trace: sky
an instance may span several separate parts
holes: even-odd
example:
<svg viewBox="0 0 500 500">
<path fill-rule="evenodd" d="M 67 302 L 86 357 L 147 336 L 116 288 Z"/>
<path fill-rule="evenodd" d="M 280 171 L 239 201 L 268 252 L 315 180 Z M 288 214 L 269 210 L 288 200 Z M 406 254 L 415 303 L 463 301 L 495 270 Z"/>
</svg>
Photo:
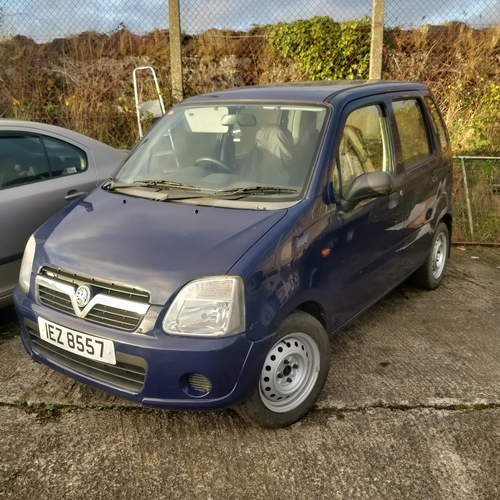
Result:
<svg viewBox="0 0 500 500">
<path fill-rule="evenodd" d="M 40 42 L 89 30 L 108 33 L 125 27 L 135 33 L 145 33 L 155 29 L 168 29 L 168 0 L 0 0 L 0 38 L 21 34 Z M 180 0 L 181 30 L 190 34 L 200 33 L 210 28 L 246 30 L 254 24 L 265 24 L 309 18 L 316 15 L 328 15 L 339 21 L 371 15 L 371 0 Z M 476 27 L 500 24 L 500 0 L 385 0 L 385 20 L 387 26 L 416 27 L 426 24 L 437 24 L 453 20 L 462 21 Z"/>
</svg>

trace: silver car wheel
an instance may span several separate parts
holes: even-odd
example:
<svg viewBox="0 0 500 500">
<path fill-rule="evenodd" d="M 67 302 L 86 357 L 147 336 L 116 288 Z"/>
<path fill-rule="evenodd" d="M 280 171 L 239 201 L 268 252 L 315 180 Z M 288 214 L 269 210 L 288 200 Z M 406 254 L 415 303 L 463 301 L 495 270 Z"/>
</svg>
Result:
<svg viewBox="0 0 500 500">
<path fill-rule="evenodd" d="M 316 342 L 309 336 L 303 333 L 297 332 L 288 335 L 280 340 L 268 353 L 262 371 L 259 385 L 259 389 L 262 402 L 270 410 L 277 413 L 285 413 L 293 410 L 305 401 L 315 386 L 320 369 L 320 353 Z"/>
<path fill-rule="evenodd" d="M 447 239 L 445 234 L 442 231 L 436 238 L 432 252 L 432 273 L 435 280 L 439 279 L 444 269 L 446 261 L 447 253 Z"/>
</svg>

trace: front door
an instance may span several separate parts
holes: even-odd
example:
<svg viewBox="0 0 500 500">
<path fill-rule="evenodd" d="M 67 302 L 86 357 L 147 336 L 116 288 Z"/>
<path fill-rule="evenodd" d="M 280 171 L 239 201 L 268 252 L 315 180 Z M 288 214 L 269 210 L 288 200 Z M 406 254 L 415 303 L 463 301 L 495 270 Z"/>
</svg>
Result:
<svg viewBox="0 0 500 500">
<path fill-rule="evenodd" d="M 393 191 L 390 195 L 364 201 L 348 212 L 343 212 L 338 203 L 332 214 L 333 242 L 330 256 L 329 281 L 333 293 L 329 311 L 335 329 L 365 309 L 398 282 L 400 259 L 398 251 L 401 241 L 401 229 L 404 218 L 404 212 L 401 200 L 401 180 L 395 177 Z M 385 171 L 395 174 L 395 155 L 388 122 L 386 106 L 384 102 L 369 103 L 364 100 L 356 105 L 351 104 L 343 113 L 344 119 L 333 177 L 335 196 L 339 200 L 356 177 L 365 173 L 377 171 Z"/>
</svg>

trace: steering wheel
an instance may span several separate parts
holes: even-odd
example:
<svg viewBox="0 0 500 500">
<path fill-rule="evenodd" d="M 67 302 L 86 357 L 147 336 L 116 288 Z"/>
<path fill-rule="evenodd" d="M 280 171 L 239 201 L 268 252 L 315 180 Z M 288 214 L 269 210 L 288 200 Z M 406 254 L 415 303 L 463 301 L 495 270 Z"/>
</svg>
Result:
<svg viewBox="0 0 500 500">
<path fill-rule="evenodd" d="M 195 165 L 197 165 L 203 162 L 209 162 L 213 163 L 222 168 L 222 169 L 225 173 L 229 173 L 233 174 L 235 172 L 230 167 L 221 161 L 217 159 L 207 157 L 204 157 L 200 158 L 195 161 Z"/>
</svg>

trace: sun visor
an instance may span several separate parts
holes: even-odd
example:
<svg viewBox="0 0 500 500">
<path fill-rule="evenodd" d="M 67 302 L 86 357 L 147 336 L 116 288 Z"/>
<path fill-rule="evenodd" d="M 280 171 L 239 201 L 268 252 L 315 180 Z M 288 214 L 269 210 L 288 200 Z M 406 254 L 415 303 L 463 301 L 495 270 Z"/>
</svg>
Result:
<svg viewBox="0 0 500 500">
<path fill-rule="evenodd" d="M 224 116 L 228 114 L 228 108 L 226 107 L 218 106 L 216 107 L 190 108 L 184 111 L 185 117 L 192 132 L 197 133 L 226 133 L 228 130 L 227 126 L 221 125 L 221 121 Z"/>
</svg>

